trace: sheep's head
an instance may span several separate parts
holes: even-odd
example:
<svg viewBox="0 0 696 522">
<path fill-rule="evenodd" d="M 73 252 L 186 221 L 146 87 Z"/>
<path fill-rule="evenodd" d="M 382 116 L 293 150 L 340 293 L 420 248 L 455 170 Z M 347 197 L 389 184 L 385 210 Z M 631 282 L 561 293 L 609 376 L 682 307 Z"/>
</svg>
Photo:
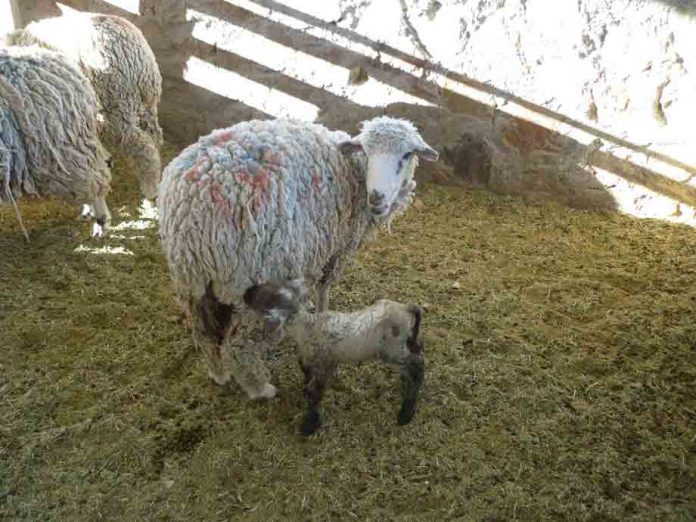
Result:
<svg viewBox="0 0 696 522">
<path fill-rule="evenodd" d="M 437 161 L 438 153 L 425 142 L 411 122 L 404 120 L 383 116 L 364 122 L 360 134 L 349 140 L 339 143 L 339 149 L 345 154 L 362 151 L 367 155 L 367 170 L 366 181 L 368 208 L 373 217 L 386 218 L 393 213 L 404 209 L 409 203 L 415 184 L 413 177 L 419 158 L 429 161 Z"/>
<path fill-rule="evenodd" d="M 278 341 L 284 336 L 284 324 L 295 315 L 299 310 L 304 308 L 308 301 L 309 293 L 302 279 L 294 279 L 281 284 L 270 282 L 252 286 L 245 291 L 243 298 L 245 304 L 264 318 L 264 329 L 266 334 L 274 340 Z"/>
</svg>

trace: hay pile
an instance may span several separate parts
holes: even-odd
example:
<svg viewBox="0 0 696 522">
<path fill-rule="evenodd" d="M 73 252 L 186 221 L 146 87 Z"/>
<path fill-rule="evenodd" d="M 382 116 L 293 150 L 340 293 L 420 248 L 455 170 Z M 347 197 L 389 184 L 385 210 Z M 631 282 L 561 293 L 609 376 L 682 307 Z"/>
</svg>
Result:
<svg viewBox="0 0 696 522">
<path fill-rule="evenodd" d="M 33 242 L 25 244 L 10 208 L 0 209 L 0 327 L 3 355 L 0 360 L 0 518 L 15 520 L 173 519 L 186 520 L 375 519 L 379 518 L 493 520 L 684 520 L 696 518 L 696 364 L 693 357 L 696 340 L 696 232 L 686 227 L 567 209 L 553 204 L 529 205 L 520 199 L 428 185 L 418 189 L 422 203 L 394 224 L 394 233 L 368 246 L 335 293 L 333 306 L 347 311 L 382 297 L 426 303 L 426 384 L 414 423 L 402 429 L 394 422 L 399 396 L 396 376 L 377 366 L 342 369 L 325 401 L 326 426 L 319 436 L 305 441 L 294 433 L 303 410 L 300 373 L 293 355 L 283 355 L 272 363 L 282 395 L 271 403 L 248 403 L 238 389 L 224 390 L 209 383 L 175 305 L 154 229 L 117 223 L 133 219 L 138 181 L 117 170 L 112 207 L 117 230 L 104 246 L 134 255 L 90 253 L 84 229 L 72 221 L 76 211 L 50 203 L 24 202 L 23 214 Z"/>
</svg>

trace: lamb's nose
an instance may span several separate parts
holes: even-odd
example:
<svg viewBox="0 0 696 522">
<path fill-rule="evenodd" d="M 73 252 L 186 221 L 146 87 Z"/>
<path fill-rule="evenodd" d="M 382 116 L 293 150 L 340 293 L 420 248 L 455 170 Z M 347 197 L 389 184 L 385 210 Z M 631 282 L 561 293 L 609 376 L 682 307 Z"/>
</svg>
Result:
<svg viewBox="0 0 696 522">
<path fill-rule="evenodd" d="M 373 190 L 369 196 L 368 201 L 368 203 L 372 206 L 380 206 L 384 200 L 385 199 L 385 195 L 381 193 L 380 194 L 377 190 Z"/>
</svg>

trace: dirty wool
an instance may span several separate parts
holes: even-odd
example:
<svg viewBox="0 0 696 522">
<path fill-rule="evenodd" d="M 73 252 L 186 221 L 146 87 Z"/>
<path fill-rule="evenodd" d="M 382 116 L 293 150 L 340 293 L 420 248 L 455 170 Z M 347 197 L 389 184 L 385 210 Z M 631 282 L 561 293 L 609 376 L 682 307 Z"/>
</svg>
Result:
<svg viewBox="0 0 696 522">
<path fill-rule="evenodd" d="M 0 520 L 373 520 L 397 516 L 404 520 L 690 520 L 696 517 L 696 232 L 690 228 L 617 215 L 570 210 L 553 204 L 530 204 L 522 199 L 427 185 L 418 188 L 418 202 L 383 235 L 363 249 L 335 291 L 331 307 L 347 312 L 385 298 L 423 304 L 426 376 L 414 422 L 398 427 L 394 414 L 399 400 L 398 375 L 377 364 L 342 368 L 324 400 L 325 424 L 315 437 L 302 438 L 296 429 L 304 412 L 300 372 L 293 353 L 268 354 L 280 395 L 270 402 L 249 402 L 237 387 L 220 388 L 209 381 L 179 313 L 152 220 L 137 219 L 138 178 L 117 168 L 111 206 L 115 221 L 110 239 L 94 243 L 74 219 L 76 209 L 51 201 L 21 201 L 22 213 L 32 241 L 26 245 L 11 207 L 0 208 Z"/>
</svg>

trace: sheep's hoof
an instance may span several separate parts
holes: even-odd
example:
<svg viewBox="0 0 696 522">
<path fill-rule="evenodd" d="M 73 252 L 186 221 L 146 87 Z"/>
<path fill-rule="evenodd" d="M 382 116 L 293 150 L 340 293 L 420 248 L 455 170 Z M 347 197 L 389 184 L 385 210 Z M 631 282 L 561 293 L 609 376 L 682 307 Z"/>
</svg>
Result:
<svg viewBox="0 0 696 522">
<path fill-rule="evenodd" d="M 228 383 L 230 379 L 229 376 L 217 375 L 219 374 L 213 373 L 209 368 L 208 371 L 208 376 L 218 385 L 222 386 Z"/>
<path fill-rule="evenodd" d="M 106 235 L 106 228 L 101 224 L 97 221 L 92 222 L 91 229 L 91 237 L 95 239 L 103 239 Z"/>
<path fill-rule="evenodd" d="M 83 204 L 80 209 L 80 213 L 77 218 L 77 220 L 84 221 L 88 221 L 94 218 L 94 214 L 92 211 L 90 206 L 86 204 Z"/>
<path fill-rule="evenodd" d="M 257 392 L 248 392 L 249 398 L 253 400 L 260 399 L 269 399 L 274 398 L 277 394 L 277 388 L 273 385 L 269 383 L 263 385 L 261 390 Z"/>
<path fill-rule="evenodd" d="M 399 425 L 405 425 L 411 422 L 415 414 L 416 408 L 414 403 L 412 404 L 404 404 L 398 414 L 397 421 Z"/>
<path fill-rule="evenodd" d="M 300 429 L 302 435 L 307 436 L 313 435 L 321 426 L 321 420 L 319 412 L 313 411 L 315 412 L 309 412 L 302 423 Z"/>
<path fill-rule="evenodd" d="M 156 220 L 158 216 L 158 211 L 153 200 L 149 199 L 143 199 L 140 206 L 139 211 L 139 215 L 141 219 Z"/>
</svg>

